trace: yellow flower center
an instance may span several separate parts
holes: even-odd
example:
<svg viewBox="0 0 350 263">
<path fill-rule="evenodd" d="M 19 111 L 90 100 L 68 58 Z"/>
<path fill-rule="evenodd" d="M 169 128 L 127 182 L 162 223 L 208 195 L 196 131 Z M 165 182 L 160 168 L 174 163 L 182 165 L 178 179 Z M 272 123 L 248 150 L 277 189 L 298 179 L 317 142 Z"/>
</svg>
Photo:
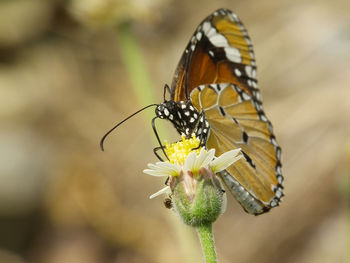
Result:
<svg viewBox="0 0 350 263">
<path fill-rule="evenodd" d="M 189 153 L 194 152 L 198 155 L 199 155 L 201 148 L 200 146 L 199 148 L 200 142 L 198 138 L 197 138 L 193 135 L 191 139 L 186 139 L 185 136 L 181 136 L 182 140 L 178 142 L 169 145 L 169 143 L 165 141 L 165 151 L 169 159 L 170 163 L 176 164 L 183 165 L 185 160 L 189 154 Z"/>
</svg>

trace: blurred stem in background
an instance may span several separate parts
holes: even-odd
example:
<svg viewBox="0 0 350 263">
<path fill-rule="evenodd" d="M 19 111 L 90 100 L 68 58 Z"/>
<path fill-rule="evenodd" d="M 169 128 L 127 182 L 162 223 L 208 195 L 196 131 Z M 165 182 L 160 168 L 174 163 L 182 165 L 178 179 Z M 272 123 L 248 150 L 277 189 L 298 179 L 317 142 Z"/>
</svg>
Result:
<svg viewBox="0 0 350 263">
<path fill-rule="evenodd" d="M 133 91 L 136 96 L 141 107 L 154 103 L 158 103 L 160 101 L 158 97 L 154 95 L 154 87 L 147 71 L 146 63 L 145 62 L 141 51 L 137 43 L 137 40 L 134 36 L 131 29 L 132 24 L 129 22 L 125 22 L 118 25 L 116 30 L 122 57 L 128 73 L 132 86 Z M 157 130 L 161 138 L 168 138 L 168 134 L 164 128 L 158 125 Z M 154 110 L 145 110 L 146 120 L 150 123 L 152 118 L 155 117 Z M 155 136 L 152 136 L 153 141 L 158 143 Z M 136 107 L 135 110 L 136 110 L 140 107 Z"/>
<path fill-rule="evenodd" d="M 133 91 L 136 96 L 141 107 L 154 103 L 159 102 L 159 98 L 156 97 L 154 93 L 154 87 L 147 71 L 147 68 L 141 50 L 138 45 L 135 37 L 131 29 L 132 25 L 130 22 L 119 23 L 116 29 L 117 36 L 118 38 L 120 51 L 131 82 Z M 192 263 L 201 262 L 199 247 L 196 247 L 197 243 L 193 234 L 192 229 L 185 227 L 179 219 L 173 213 L 169 220 L 174 231 L 177 235 L 183 257 L 185 260 L 184 262 Z M 169 138 L 169 134 L 163 126 L 157 126 L 157 130 L 161 138 Z M 148 110 L 145 112 L 146 116 L 146 120 L 150 123 L 152 118 L 156 116 L 153 110 Z M 158 143 L 155 136 L 151 136 L 154 142 Z M 163 94 L 163 89 L 162 91 L 158 94 Z"/>
</svg>

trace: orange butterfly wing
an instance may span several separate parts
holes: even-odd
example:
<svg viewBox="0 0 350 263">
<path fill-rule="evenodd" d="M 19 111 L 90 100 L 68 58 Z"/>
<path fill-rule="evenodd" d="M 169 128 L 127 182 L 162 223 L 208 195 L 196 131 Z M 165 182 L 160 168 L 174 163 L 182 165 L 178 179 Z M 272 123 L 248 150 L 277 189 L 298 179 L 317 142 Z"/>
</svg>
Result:
<svg viewBox="0 0 350 263">
<path fill-rule="evenodd" d="M 190 100 L 196 109 L 204 114 L 210 125 L 210 131 L 207 141 L 207 148 L 215 148 L 217 155 L 236 148 L 241 148 L 245 158 L 240 160 L 220 174 L 227 187 L 247 212 L 254 214 L 261 214 L 278 205 L 282 196 L 281 152 L 272 130 L 272 126 L 263 111 L 260 94 L 257 85 L 255 59 L 250 39 L 244 27 L 237 16 L 227 9 L 219 9 L 209 16 L 199 25 L 184 52 L 177 68 L 171 88 L 171 98 L 175 101 L 185 101 Z"/>
<path fill-rule="evenodd" d="M 189 98 L 189 95 L 193 89 L 202 84 L 223 83 L 232 83 L 242 87 L 245 91 L 254 95 L 258 92 L 256 78 L 255 80 L 256 70 L 253 49 L 249 36 L 237 16 L 227 9 L 219 9 L 203 21 L 198 27 L 186 48 L 179 63 L 171 87 L 173 101 L 183 101 Z"/>
<path fill-rule="evenodd" d="M 210 132 L 206 144 L 208 149 L 215 148 L 217 156 L 233 149 L 241 148 L 244 157 L 226 169 L 226 171 L 219 174 L 231 192 L 247 212 L 254 214 L 259 214 L 267 211 L 272 207 L 278 205 L 283 194 L 281 185 L 283 178 L 281 174 L 280 149 L 273 134 L 271 123 L 267 119 L 263 112 L 257 109 L 262 109 L 262 105 L 253 100 L 251 96 L 236 85 L 229 83 L 222 83 L 218 84 L 201 85 L 194 89 L 190 95 L 191 101 L 194 107 L 203 111 L 206 119 L 210 125 Z"/>
</svg>

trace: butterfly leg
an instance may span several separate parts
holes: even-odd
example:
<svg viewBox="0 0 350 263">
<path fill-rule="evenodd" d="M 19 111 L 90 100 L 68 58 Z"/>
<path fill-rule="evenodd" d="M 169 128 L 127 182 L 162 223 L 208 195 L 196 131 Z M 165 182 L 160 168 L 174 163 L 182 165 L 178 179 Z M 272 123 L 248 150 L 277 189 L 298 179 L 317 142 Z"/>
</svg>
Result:
<svg viewBox="0 0 350 263">
<path fill-rule="evenodd" d="M 162 157 L 161 158 L 158 152 L 160 150 L 162 150 L 165 155 L 167 159 L 169 159 L 165 152 L 164 151 L 164 146 L 158 146 L 160 147 L 156 147 L 153 149 L 154 153 L 159 160 L 163 162 L 164 161 Z"/>
<path fill-rule="evenodd" d="M 206 145 L 209 124 L 205 117 L 204 112 L 203 110 L 200 114 L 199 119 L 199 120 L 196 131 L 196 137 L 199 138 L 200 142 L 199 146 L 193 149 L 194 150 L 198 149 L 201 147 L 205 147 Z"/>
<path fill-rule="evenodd" d="M 162 144 L 160 139 L 156 128 L 155 121 L 158 117 L 159 116 L 152 118 L 152 127 L 155 135 L 159 144 L 159 147 L 154 148 L 154 152 L 158 159 L 162 160 L 158 154 L 157 152 L 160 148 L 162 150 L 164 154 L 167 158 L 168 160 L 168 157 L 164 149 L 164 146 Z"/>
</svg>

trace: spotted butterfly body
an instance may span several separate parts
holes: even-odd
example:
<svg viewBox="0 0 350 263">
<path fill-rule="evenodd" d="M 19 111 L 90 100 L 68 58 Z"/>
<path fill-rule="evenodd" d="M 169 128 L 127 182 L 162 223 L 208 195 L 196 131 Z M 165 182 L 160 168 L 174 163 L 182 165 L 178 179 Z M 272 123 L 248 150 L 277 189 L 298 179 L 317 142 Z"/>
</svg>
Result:
<svg viewBox="0 0 350 263">
<path fill-rule="evenodd" d="M 240 148 L 244 157 L 219 174 L 224 183 L 246 212 L 257 215 L 266 212 L 278 205 L 283 195 L 283 178 L 281 172 L 281 150 L 276 141 L 271 124 L 263 111 L 262 99 L 257 86 L 255 58 L 251 41 L 246 30 L 236 14 L 227 9 L 218 9 L 200 23 L 188 44 L 177 67 L 172 85 L 170 89 L 171 99 L 159 105 L 155 110 L 158 117 L 171 121 L 179 133 L 190 137 L 194 133 L 208 149 L 215 148 L 217 156 L 232 149 Z"/>
</svg>

